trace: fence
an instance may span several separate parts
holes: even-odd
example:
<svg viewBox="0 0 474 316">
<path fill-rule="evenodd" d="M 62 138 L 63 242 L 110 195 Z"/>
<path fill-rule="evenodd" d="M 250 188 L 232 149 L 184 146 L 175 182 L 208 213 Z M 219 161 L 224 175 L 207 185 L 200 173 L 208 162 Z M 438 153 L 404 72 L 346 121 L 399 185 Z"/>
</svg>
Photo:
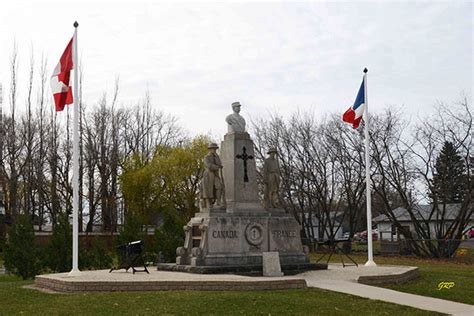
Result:
<svg viewBox="0 0 474 316">
<path fill-rule="evenodd" d="M 104 242 L 107 246 L 107 247 L 111 248 L 115 245 L 115 241 L 119 233 L 91 232 L 93 233 L 79 232 L 79 244 L 90 244 L 93 239 L 98 239 Z M 52 232 L 35 232 L 36 245 L 43 246 L 47 245 L 52 235 Z M 150 242 L 154 243 L 154 233 L 147 232 L 147 238 L 146 242 Z"/>
<path fill-rule="evenodd" d="M 412 238 L 408 239 L 401 234 L 398 233 L 394 234 L 389 231 L 380 231 L 380 254 L 385 255 L 409 255 L 413 254 L 413 247 L 428 249 L 430 246 L 434 246 L 448 256 L 453 256 L 463 240 L 459 239 L 416 239 Z M 386 234 L 390 234 L 390 238 L 383 238 Z"/>
</svg>

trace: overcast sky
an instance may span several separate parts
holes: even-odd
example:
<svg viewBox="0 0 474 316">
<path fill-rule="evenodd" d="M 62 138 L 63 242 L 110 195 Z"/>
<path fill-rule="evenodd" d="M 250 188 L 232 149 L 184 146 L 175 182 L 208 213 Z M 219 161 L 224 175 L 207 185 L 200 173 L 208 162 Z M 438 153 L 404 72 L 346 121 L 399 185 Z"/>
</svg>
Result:
<svg viewBox="0 0 474 316">
<path fill-rule="evenodd" d="M 0 10 L 0 79 L 6 94 L 9 89 L 9 60 L 15 40 L 20 54 L 20 84 L 25 85 L 31 48 L 38 63 L 42 53 L 48 57 L 51 73 L 72 34 L 74 19 L 79 22 L 79 53 L 84 65 L 84 103 L 93 104 L 106 91 L 110 93 L 116 76 L 120 77 L 120 103 L 128 107 L 142 97 L 147 89 L 150 93 L 154 107 L 177 117 L 181 125 L 191 133 L 209 133 L 220 136 L 226 132 L 225 116 L 231 112 L 230 103 L 241 101 L 243 116 L 248 120 L 274 112 L 287 116 L 298 109 L 322 116 L 334 112 L 342 113 L 353 103 L 361 81 L 363 68 L 368 67 L 368 94 L 370 111 L 379 111 L 391 106 L 402 106 L 407 116 L 424 115 L 439 100 L 449 102 L 459 99 L 462 92 L 472 98 L 473 80 L 473 1 L 445 1 L 273 2 L 225 2 L 188 3 L 116 2 L 102 3 L 98 1 L 75 4 L 66 1 L 29 4 L 24 1 L 3 1 Z M 26 99 L 24 94 L 19 96 L 20 101 Z"/>
</svg>

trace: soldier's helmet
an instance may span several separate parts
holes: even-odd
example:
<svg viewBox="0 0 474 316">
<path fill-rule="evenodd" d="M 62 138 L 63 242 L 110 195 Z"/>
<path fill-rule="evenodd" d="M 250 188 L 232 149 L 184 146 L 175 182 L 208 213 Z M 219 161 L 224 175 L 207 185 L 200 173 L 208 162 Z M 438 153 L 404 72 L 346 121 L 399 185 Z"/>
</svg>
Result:
<svg viewBox="0 0 474 316">
<path fill-rule="evenodd" d="M 210 143 L 208 147 L 208 149 L 216 149 L 220 147 L 215 143 Z"/>
<path fill-rule="evenodd" d="M 274 153 L 278 153 L 277 149 L 273 147 L 269 149 L 267 153 L 267 154 Z"/>
</svg>

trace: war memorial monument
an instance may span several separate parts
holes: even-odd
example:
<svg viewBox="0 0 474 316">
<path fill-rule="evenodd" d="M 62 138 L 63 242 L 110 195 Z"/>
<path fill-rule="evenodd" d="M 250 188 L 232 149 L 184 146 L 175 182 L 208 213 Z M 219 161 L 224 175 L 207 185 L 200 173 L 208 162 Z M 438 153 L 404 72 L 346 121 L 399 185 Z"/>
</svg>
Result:
<svg viewBox="0 0 474 316">
<path fill-rule="evenodd" d="M 328 269 L 327 264 L 310 263 L 307 248 L 301 244 L 300 226 L 294 218 L 281 207 L 279 196 L 280 172 L 276 148 L 269 148 L 261 170 L 264 187 L 263 200 L 258 193 L 257 174 L 253 142 L 245 129 L 245 121 L 240 115 L 240 104 L 236 102 L 232 104 L 234 112 L 227 117 L 228 131 L 220 145 L 213 143 L 208 146 L 208 153 L 204 159 L 205 170 L 201 179 L 200 198 L 200 211 L 184 226 L 185 236 L 184 245 L 177 248 L 176 263 L 157 263 L 157 270 L 151 270 L 147 273 L 134 273 L 122 265 L 115 271 L 103 270 L 82 271 L 74 277 L 65 272 L 36 276 L 34 285 L 38 288 L 62 292 L 116 291 L 209 290 L 215 291 L 305 289 L 308 285 L 306 280 L 311 280 L 311 287 L 316 287 L 321 282 L 323 289 L 335 278 L 343 292 L 357 283 L 372 285 L 405 282 L 419 277 L 418 267 L 371 267 L 346 269 L 342 266 L 332 266 L 327 274 L 307 273 L 296 276 L 280 276 L 292 275 L 309 270 Z M 360 287 L 350 294 L 361 293 Z"/>
<path fill-rule="evenodd" d="M 276 149 L 272 148 L 268 150 L 269 157 L 265 160 L 263 168 L 263 178 L 265 187 L 264 200 L 260 201 L 257 179 L 256 162 L 254 156 L 254 143 L 247 132 L 245 119 L 239 114 L 241 105 L 238 101 L 232 104 L 233 113 L 225 117 L 229 128 L 220 146 L 220 155 L 216 152 L 219 147 L 216 143 L 209 144 L 209 151 L 204 160 L 205 170 L 201 181 L 200 198 L 200 211 L 184 226 L 185 241 L 183 246 L 177 248 L 176 264 L 158 264 L 158 269 L 202 273 L 221 273 L 225 272 L 246 273 L 261 273 L 264 260 L 268 260 L 286 273 L 297 273 L 305 270 L 326 268 L 325 264 L 310 264 L 307 249 L 301 244 L 300 226 L 294 218 L 279 206 L 278 190 L 280 178 Z"/>
</svg>

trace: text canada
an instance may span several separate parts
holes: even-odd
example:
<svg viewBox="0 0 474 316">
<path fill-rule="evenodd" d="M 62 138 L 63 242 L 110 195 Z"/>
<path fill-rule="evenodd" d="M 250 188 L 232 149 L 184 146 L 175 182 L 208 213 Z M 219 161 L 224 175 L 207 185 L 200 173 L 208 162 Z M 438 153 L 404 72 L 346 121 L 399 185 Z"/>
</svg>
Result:
<svg viewBox="0 0 474 316">
<path fill-rule="evenodd" d="M 223 230 L 221 231 L 214 231 L 212 232 L 212 236 L 213 238 L 234 239 L 238 238 L 237 231 L 229 230 Z"/>
</svg>

